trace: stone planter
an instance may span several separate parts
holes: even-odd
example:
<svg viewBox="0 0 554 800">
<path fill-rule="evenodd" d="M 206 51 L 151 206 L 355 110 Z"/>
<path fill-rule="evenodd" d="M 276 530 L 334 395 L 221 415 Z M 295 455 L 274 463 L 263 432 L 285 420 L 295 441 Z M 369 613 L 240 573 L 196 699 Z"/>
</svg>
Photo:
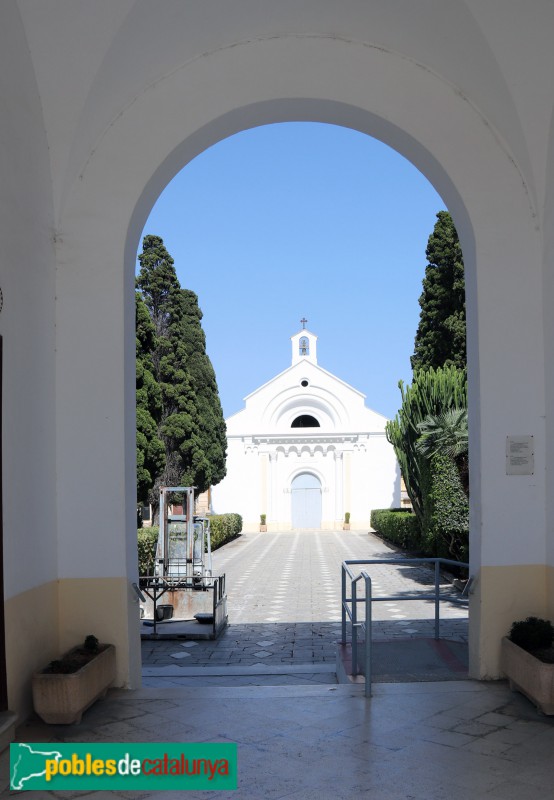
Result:
<svg viewBox="0 0 554 800">
<path fill-rule="evenodd" d="M 350 530 L 350 523 L 345 523 L 347 522 L 343 523 L 343 530 Z"/>
<path fill-rule="evenodd" d="M 500 665 L 502 670 L 509 679 L 510 688 L 521 692 L 546 715 L 554 715 L 554 664 L 544 663 L 531 654 L 513 643 L 508 637 L 503 637 L 501 645 L 501 658 Z"/>
<path fill-rule="evenodd" d="M 267 532 L 267 525 L 263 524 L 260 524 L 259 528 L 260 532 Z"/>
<path fill-rule="evenodd" d="M 106 694 L 107 689 L 114 680 L 116 675 L 115 646 L 101 644 L 102 650 L 76 672 L 68 674 L 46 673 L 34 673 L 32 685 L 34 709 L 43 721 L 52 724 L 78 724 L 84 711 L 98 699 Z"/>
</svg>

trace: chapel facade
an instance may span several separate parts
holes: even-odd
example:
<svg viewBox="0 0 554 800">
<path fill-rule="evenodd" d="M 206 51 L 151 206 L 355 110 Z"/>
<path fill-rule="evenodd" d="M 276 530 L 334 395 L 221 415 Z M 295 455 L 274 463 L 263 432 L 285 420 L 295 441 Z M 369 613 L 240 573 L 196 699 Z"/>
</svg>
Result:
<svg viewBox="0 0 554 800">
<path fill-rule="evenodd" d="M 228 441 L 227 476 L 213 491 L 213 508 L 216 513 L 235 512 L 242 514 L 244 531 L 258 530 L 264 514 L 268 530 L 341 530 L 348 511 L 352 529 L 369 529 L 372 508 L 386 508 L 400 505 L 400 475 L 394 452 L 385 435 L 386 418 L 364 406 L 365 395 L 321 367 L 317 360 L 317 335 L 304 328 L 291 337 L 292 359 L 289 367 L 247 396 L 243 409 L 226 420 Z"/>
</svg>

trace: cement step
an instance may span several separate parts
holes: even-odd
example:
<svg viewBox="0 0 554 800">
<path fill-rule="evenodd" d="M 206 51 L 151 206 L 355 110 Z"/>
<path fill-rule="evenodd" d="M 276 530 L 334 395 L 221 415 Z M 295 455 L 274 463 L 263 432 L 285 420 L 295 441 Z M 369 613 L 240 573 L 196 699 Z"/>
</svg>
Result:
<svg viewBox="0 0 554 800">
<path fill-rule="evenodd" d="M 227 686 L 254 685 L 263 686 L 317 684 L 337 684 L 335 665 L 328 663 L 310 664 L 258 664 L 249 666 L 231 665 L 181 667 L 174 665 L 143 668 L 143 685 L 151 687 L 156 686 Z"/>
</svg>

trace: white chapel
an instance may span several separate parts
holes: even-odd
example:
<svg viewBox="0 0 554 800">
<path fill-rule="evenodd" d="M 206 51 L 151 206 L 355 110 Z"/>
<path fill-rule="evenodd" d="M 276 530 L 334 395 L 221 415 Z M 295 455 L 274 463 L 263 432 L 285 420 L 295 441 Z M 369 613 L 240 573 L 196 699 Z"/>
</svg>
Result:
<svg viewBox="0 0 554 800">
<path fill-rule="evenodd" d="M 345 513 L 349 512 L 351 529 L 368 529 L 372 508 L 386 508 L 400 505 L 400 476 L 394 452 L 385 435 L 386 418 L 364 406 L 365 395 L 318 365 L 317 356 L 317 336 L 304 327 L 292 337 L 292 363 L 289 367 L 246 397 L 244 409 L 226 419 L 228 440 L 227 477 L 213 489 L 212 500 L 214 513 L 237 512 L 243 516 L 243 531 L 259 530 L 261 515 L 265 515 L 268 530 L 310 529 L 342 529 Z"/>
</svg>

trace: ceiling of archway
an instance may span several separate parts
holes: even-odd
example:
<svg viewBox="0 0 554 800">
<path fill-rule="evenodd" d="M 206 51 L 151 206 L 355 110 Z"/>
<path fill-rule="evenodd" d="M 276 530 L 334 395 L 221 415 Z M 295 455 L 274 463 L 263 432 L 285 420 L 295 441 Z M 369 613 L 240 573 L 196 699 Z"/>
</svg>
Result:
<svg viewBox="0 0 554 800">
<path fill-rule="evenodd" d="M 533 93 L 533 102 L 552 109 L 554 50 L 540 71 L 518 56 L 532 36 L 539 46 L 552 29 L 552 8 L 547 4 L 534 4 L 532 26 L 524 3 L 519 10 L 511 6 L 510 25 L 499 25 L 497 4 L 480 0 L 441 0 L 439 14 L 435 3 L 415 4 L 410 0 L 391 3 L 386 0 L 344 0 L 340 4 L 329 0 L 286 0 L 276 3 L 265 0 L 213 0 L 209 3 L 191 4 L 175 0 L 165 0 L 161 13 L 159 5 L 146 0 L 42 1 L 14 0 L 23 24 L 43 110 L 57 204 L 63 192 L 76 179 L 103 135 L 136 100 L 157 91 L 170 76 L 201 59 L 205 60 L 229 48 L 278 39 L 331 39 L 345 43 L 345 57 L 355 59 L 355 47 L 371 47 L 397 54 L 418 69 L 429 70 L 451 85 L 495 127 L 506 141 L 530 183 L 531 177 L 525 141 L 529 87 Z M 299 75 L 287 74 L 288 64 L 281 63 L 273 86 L 267 86 L 267 100 L 286 96 L 289 79 L 294 83 Z M 225 84 L 226 76 L 218 72 L 206 87 L 207 92 Z M 517 48 L 514 31 L 524 46 Z M 368 85 L 379 78 L 367 75 Z M 191 96 L 192 110 L 197 98 Z M 540 47 L 543 61 L 546 50 Z"/>
</svg>

